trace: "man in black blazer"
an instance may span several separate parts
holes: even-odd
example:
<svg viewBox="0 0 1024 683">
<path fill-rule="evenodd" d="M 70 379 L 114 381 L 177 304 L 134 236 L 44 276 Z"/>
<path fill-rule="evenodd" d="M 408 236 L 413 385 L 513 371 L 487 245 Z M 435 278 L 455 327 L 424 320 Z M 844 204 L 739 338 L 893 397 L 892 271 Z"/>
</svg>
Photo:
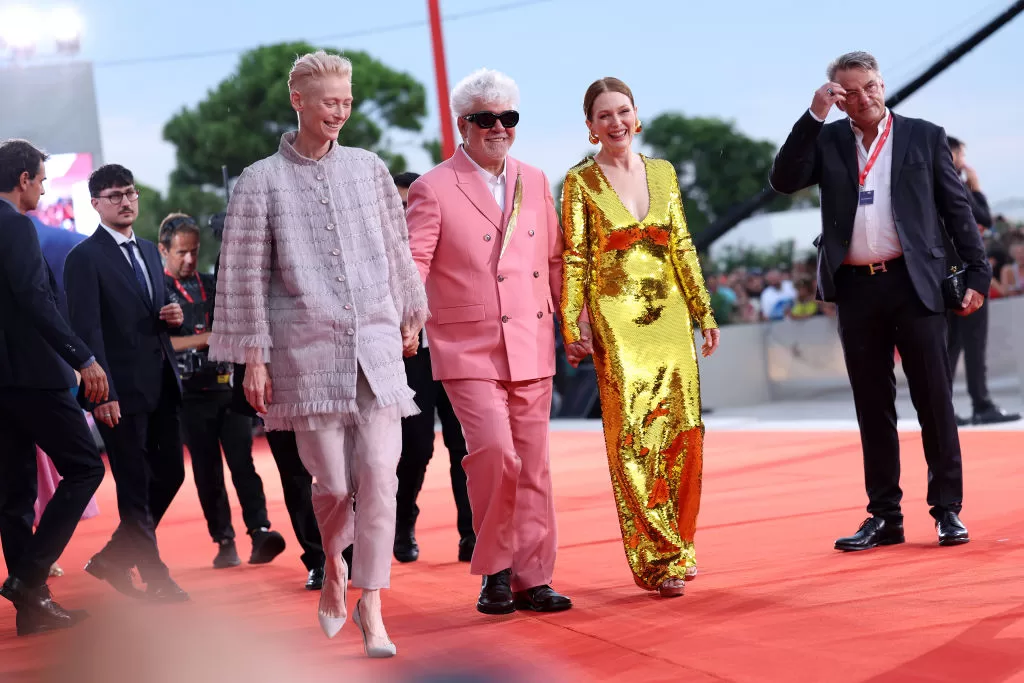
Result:
<svg viewBox="0 0 1024 683">
<path fill-rule="evenodd" d="M 12 601 L 17 609 L 16 627 L 19 636 L 73 626 L 85 613 L 66 611 L 53 601 L 46 585 L 49 568 L 63 552 L 105 472 L 83 413 L 67 389 L 75 384 L 73 368 L 80 371 L 85 392 L 93 401 L 105 401 L 108 394 L 107 376 L 87 345 L 75 335 L 58 310 L 55 278 L 44 260 L 33 222 L 23 214 L 36 208 L 44 187 L 46 155 L 24 140 L 10 140 L 0 144 L 0 538 L 9 575 L 0 590 L 0 595 Z M 37 494 L 36 443 L 46 451 L 62 478 L 33 535 L 34 510 Z"/>
<path fill-rule="evenodd" d="M 970 205 L 955 169 L 944 129 L 926 121 L 898 116 L 885 108 L 885 86 L 876 60 L 869 53 L 855 52 L 841 56 L 828 67 L 828 82 L 819 89 L 776 157 L 770 176 L 772 188 L 788 195 L 815 184 L 819 185 L 823 228 L 818 241 L 818 298 L 837 304 L 839 330 L 860 427 L 870 516 L 852 537 L 837 539 L 835 548 L 850 551 L 904 542 L 901 503 L 899 445 L 895 407 L 894 352 L 898 349 L 921 427 L 925 455 L 929 468 L 927 500 L 935 520 L 940 546 L 967 543 L 970 536 L 959 518 L 963 494 L 961 453 L 951 394 L 942 283 L 952 267 L 964 264 L 967 292 L 955 313 L 968 316 L 982 306 L 992 273 Z M 834 104 L 849 117 L 825 126 L 824 121 Z M 956 253 L 946 250 L 947 237 Z"/>
<path fill-rule="evenodd" d="M 472 511 L 468 495 L 466 475 L 461 462 L 468 452 L 462 428 L 441 382 L 433 379 L 431 367 L 429 341 L 421 330 L 416 354 L 404 359 L 409 386 L 415 391 L 415 402 L 420 410 L 419 414 L 402 419 L 402 451 L 398 466 L 397 516 L 396 533 L 393 550 L 394 556 L 400 562 L 415 562 L 419 556 L 419 548 L 415 535 L 415 525 L 420 511 L 416 502 L 424 481 L 427 466 L 433 455 L 435 442 L 435 413 L 441 424 L 443 441 L 449 453 L 450 479 L 456 507 L 456 523 L 460 538 L 457 555 L 459 562 L 470 562 L 475 548 L 476 537 L 472 526 Z M 410 186 L 420 176 L 415 173 L 407 172 L 393 176 L 404 206 L 406 204 Z"/>
<path fill-rule="evenodd" d="M 120 523 L 107 546 L 90 560 L 85 570 L 125 594 L 140 596 L 132 581 L 131 569 L 136 566 L 141 579 L 147 584 L 146 598 L 169 602 L 188 600 L 187 594 L 173 581 L 158 552 L 155 529 L 185 478 L 180 429 L 181 384 L 168 332 L 181 326 L 184 316 L 179 304 L 167 304 L 159 252 L 153 243 L 135 236 L 131 228 L 138 213 L 138 194 L 131 171 L 113 163 L 97 169 L 89 178 L 91 201 L 102 222 L 93 235 L 70 251 L 65 266 L 65 285 L 72 326 L 94 352 L 99 363 L 111 376 L 109 401 L 98 402 L 80 394 L 81 406 L 92 411 L 103 439 L 116 485 Z"/>
</svg>

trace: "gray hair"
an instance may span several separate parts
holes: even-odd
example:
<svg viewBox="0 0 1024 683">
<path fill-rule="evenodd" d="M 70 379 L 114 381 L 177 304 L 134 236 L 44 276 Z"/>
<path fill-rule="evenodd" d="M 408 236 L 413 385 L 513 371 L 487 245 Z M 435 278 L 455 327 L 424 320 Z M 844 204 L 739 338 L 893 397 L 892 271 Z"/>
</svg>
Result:
<svg viewBox="0 0 1024 683">
<path fill-rule="evenodd" d="M 296 59 L 289 74 L 288 85 L 290 92 L 299 91 L 309 80 L 330 75 L 335 75 L 351 80 L 352 74 L 352 64 L 348 59 L 334 54 L 330 54 L 321 49 L 317 51 L 300 56 Z"/>
<path fill-rule="evenodd" d="M 450 104 L 454 114 L 459 117 L 473 113 L 472 109 L 477 102 L 499 102 L 517 108 L 519 103 L 519 90 L 514 80 L 502 73 L 494 70 L 483 68 L 472 73 L 458 82 L 452 90 Z"/>
<path fill-rule="evenodd" d="M 879 66 L 875 57 L 869 53 L 864 51 L 854 51 L 840 56 L 831 62 L 827 69 L 827 77 L 829 81 L 834 81 L 837 72 L 856 68 L 871 71 L 879 72 Z"/>
</svg>

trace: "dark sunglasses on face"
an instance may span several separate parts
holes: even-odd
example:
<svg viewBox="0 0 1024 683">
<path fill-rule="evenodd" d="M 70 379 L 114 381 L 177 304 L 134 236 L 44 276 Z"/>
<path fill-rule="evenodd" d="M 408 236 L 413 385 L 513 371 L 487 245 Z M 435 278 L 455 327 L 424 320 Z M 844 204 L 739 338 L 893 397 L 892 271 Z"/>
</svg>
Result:
<svg viewBox="0 0 1024 683">
<path fill-rule="evenodd" d="M 505 128 L 513 128 L 518 124 L 520 116 L 518 111 L 513 110 L 508 110 L 498 114 L 487 111 L 483 111 L 470 114 L 463 117 L 466 120 L 474 123 L 479 127 L 483 129 L 489 129 L 494 127 L 499 119 Z"/>
</svg>

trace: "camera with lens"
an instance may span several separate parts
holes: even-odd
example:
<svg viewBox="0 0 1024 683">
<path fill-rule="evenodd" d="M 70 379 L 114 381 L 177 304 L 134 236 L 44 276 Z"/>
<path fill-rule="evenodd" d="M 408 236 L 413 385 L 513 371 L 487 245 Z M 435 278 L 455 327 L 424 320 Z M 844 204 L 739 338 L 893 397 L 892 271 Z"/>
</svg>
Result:
<svg viewBox="0 0 1024 683">
<path fill-rule="evenodd" d="M 177 352 L 177 363 L 182 380 L 192 380 L 192 383 L 202 383 L 217 384 L 220 378 L 232 372 L 232 364 L 222 362 L 214 362 L 209 359 L 208 349 L 192 349 Z M 205 330 L 205 325 L 197 324 L 194 328 L 195 334 L 202 334 Z"/>
<path fill-rule="evenodd" d="M 197 375 L 205 374 L 210 364 L 207 352 L 196 349 L 189 349 L 178 353 L 178 365 L 180 373 L 182 379 L 190 379 Z"/>
</svg>

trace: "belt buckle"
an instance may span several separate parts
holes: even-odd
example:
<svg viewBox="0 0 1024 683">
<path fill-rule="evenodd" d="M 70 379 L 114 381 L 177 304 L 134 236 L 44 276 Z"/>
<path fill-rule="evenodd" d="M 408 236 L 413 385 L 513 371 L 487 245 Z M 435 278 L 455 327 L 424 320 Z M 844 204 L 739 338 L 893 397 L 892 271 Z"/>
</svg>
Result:
<svg viewBox="0 0 1024 683">
<path fill-rule="evenodd" d="M 877 273 L 882 273 L 887 272 L 886 262 L 884 261 L 874 264 L 869 264 L 870 275 L 874 275 Z"/>
</svg>

